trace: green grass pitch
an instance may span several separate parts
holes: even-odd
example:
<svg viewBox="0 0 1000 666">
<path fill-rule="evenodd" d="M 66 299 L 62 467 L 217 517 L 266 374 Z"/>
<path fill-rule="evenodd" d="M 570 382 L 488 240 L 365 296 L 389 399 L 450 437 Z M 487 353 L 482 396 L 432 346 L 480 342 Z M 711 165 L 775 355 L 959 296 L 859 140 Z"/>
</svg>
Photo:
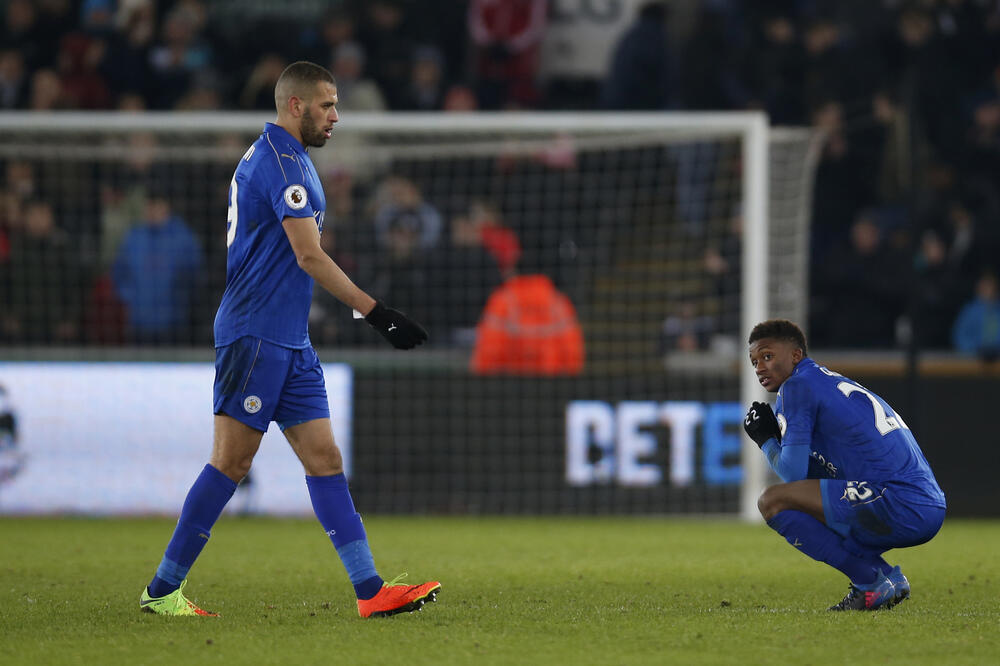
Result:
<svg viewBox="0 0 1000 666">
<path fill-rule="evenodd" d="M 900 564 L 912 583 L 913 597 L 890 612 L 834 614 L 823 610 L 846 593 L 846 578 L 797 552 L 767 528 L 718 519 L 615 518 L 431 518 L 369 517 L 365 522 L 380 571 L 386 578 L 407 570 L 412 580 L 439 579 L 443 586 L 438 602 L 417 613 L 367 621 L 358 618 L 351 587 L 330 543 L 315 521 L 224 517 L 214 529 L 212 540 L 193 570 L 187 592 L 201 606 L 222 613 L 220 618 L 168 618 L 139 613 L 137 598 L 159 560 L 174 523 L 166 520 L 0 518 L 0 664 L 748 664 L 977 664 L 1000 663 L 1000 522 L 948 520 L 936 539 L 920 547 L 890 552 L 887 559 Z"/>
</svg>

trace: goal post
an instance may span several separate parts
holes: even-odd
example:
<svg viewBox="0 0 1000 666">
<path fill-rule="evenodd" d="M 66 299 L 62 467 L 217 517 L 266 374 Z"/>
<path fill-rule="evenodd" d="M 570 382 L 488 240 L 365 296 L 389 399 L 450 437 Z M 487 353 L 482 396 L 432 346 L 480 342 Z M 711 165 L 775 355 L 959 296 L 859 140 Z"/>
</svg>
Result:
<svg viewBox="0 0 1000 666">
<path fill-rule="evenodd" d="M 428 347 L 398 355 L 326 297 L 316 294 L 309 328 L 321 358 L 353 369 L 338 385 L 349 386 L 353 481 L 364 504 L 380 511 L 539 513 L 726 513 L 757 521 L 756 500 L 769 474 L 759 450 L 743 433 L 738 416 L 752 400 L 767 399 L 746 359 L 745 338 L 753 324 L 776 315 L 807 323 L 809 214 L 818 147 L 815 133 L 805 128 L 770 128 L 765 113 L 749 112 L 597 113 L 344 114 L 327 147 L 310 151 L 326 190 L 324 246 L 362 287 L 425 323 L 432 333 Z M 0 113 L 0 158 L 9 180 L 25 172 L 27 194 L 6 209 L 23 212 L 40 200 L 78 250 L 83 285 L 77 331 L 64 338 L 27 335 L 28 327 L 63 323 L 24 273 L 8 272 L 10 309 L 23 319 L 20 335 L 9 328 L 0 340 L 0 386 L 6 361 L 208 361 L 212 318 L 225 276 L 226 189 L 236 162 L 273 114 L 239 113 Z M 529 263 L 569 299 L 580 322 L 586 351 L 582 373 L 564 376 L 480 375 L 470 370 L 478 317 L 493 289 Z M 113 266 L 122 238 L 140 223 L 149 193 L 159 191 L 200 242 L 204 278 L 192 299 L 181 335 L 153 346 L 131 337 L 126 306 L 114 322 L 103 309 L 122 292 Z M 475 253 L 463 245 L 459 260 L 448 250 L 466 225 L 488 238 L 489 271 L 467 263 Z M 45 278 L 71 288 L 57 269 Z"/>
</svg>

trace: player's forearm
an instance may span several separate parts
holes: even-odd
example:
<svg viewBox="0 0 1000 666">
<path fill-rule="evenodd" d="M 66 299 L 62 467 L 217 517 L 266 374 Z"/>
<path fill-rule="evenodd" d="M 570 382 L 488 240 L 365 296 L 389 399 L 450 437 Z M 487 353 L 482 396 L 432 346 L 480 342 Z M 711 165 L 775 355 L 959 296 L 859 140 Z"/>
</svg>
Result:
<svg viewBox="0 0 1000 666">
<path fill-rule="evenodd" d="M 375 300 L 356 285 L 328 255 L 322 254 L 308 254 L 298 257 L 298 265 L 327 291 L 340 301 L 364 315 L 371 311 L 375 304 Z"/>
<path fill-rule="evenodd" d="M 761 448 L 770 466 L 779 477 L 786 483 L 807 478 L 809 454 L 809 447 L 804 445 L 780 445 L 775 438 L 771 438 Z"/>
</svg>

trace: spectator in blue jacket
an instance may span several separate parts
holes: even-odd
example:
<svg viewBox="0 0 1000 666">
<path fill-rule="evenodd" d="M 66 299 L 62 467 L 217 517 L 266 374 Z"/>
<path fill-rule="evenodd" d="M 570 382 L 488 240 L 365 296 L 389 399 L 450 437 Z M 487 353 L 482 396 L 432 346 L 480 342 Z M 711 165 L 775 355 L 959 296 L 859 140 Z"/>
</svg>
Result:
<svg viewBox="0 0 1000 666">
<path fill-rule="evenodd" d="M 1000 354 L 1000 300 L 996 275 L 988 271 L 982 274 L 976 283 L 976 297 L 962 308 L 953 328 L 952 337 L 955 348 L 962 353 L 977 355 L 989 360 L 995 360 Z"/>
<path fill-rule="evenodd" d="M 668 12 L 666 3 L 661 0 L 653 0 L 642 5 L 635 21 L 626 31 L 614 48 L 609 70 L 601 95 L 604 108 L 615 110 L 661 110 L 671 108 L 676 101 L 675 97 L 672 53 L 667 25 Z"/>
<path fill-rule="evenodd" d="M 127 308 L 127 336 L 130 342 L 141 344 L 177 344 L 191 339 L 192 320 L 192 301 L 203 263 L 202 249 L 194 235 L 180 217 L 172 213 L 168 199 L 161 191 L 149 194 L 145 207 L 145 219 L 130 230 L 120 245 L 112 270 L 112 277 L 117 294 Z"/>
</svg>

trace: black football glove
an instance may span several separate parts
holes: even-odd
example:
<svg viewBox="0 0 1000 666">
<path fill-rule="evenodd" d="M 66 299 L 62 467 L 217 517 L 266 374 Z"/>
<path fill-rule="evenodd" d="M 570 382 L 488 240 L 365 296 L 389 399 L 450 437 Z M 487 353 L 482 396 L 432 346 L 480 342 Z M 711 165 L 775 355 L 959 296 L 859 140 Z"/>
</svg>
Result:
<svg viewBox="0 0 1000 666">
<path fill-rule="evenodd" d="M 747 413 L 744 423 L 744 428 L 747 434 L 761 447 L 771 438 L 775 438 L 780 442 L 781 437 L 778 423 L 770 405 L 765 402 L 753 402 Z"/>
<path fill-rule="evenodd" d="M 429 334 L 416 322 L 411 320 L 399 311 L 386 307 L 379 301 L 364 319 L 397 349 L 411 349 L 427 340 Z"/>
</svg>

